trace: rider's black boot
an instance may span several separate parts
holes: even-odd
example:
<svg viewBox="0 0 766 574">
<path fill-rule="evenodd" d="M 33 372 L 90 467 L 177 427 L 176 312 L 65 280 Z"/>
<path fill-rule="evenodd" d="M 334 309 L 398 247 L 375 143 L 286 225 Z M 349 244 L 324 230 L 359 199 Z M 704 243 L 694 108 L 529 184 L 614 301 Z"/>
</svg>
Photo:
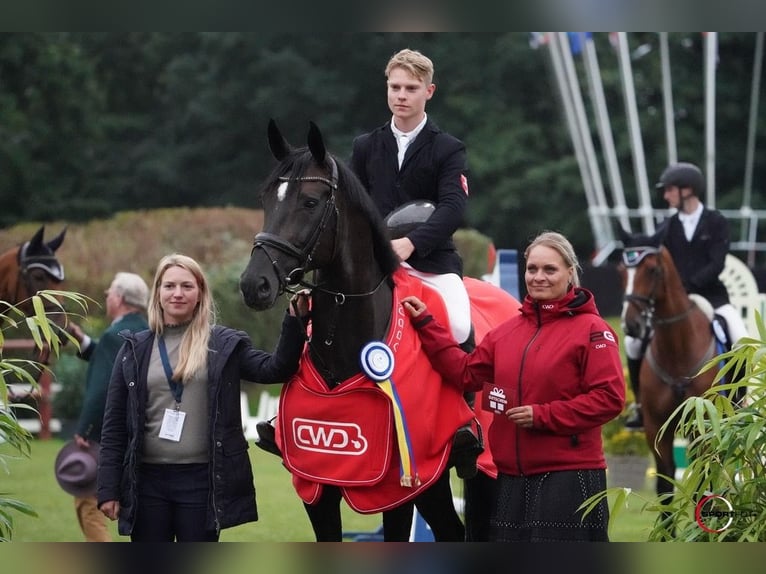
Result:
<svg viewBox="0 0 766 574">
<path fill-rule="evenodd" d="M 455 434 L 448 464 L 455 467 L 458 477 L 465 479 L 474 477 L 477 473 L 477 458 L 484 451 L 481 429 L 478 422 L 475 418 L 474 421 L 458 429 Z M 475 347 L 475 338 L 473 328 L 468 339 L 460 345 L 464 351 L 471 352 Z M 474 401 L 474 393 L 465 393 L 464 397 L 469 406 L 473 409 Z"/>
</svg>

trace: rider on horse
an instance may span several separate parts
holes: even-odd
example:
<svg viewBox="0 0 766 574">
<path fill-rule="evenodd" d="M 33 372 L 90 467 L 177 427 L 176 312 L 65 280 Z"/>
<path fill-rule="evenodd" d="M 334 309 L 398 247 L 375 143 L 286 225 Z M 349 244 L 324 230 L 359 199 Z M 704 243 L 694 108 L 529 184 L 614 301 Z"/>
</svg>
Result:
<svg viewBox="0 0 766 574">
<path fill-rule="evenodd" d="M 441 129 L 426 115 L 425 108 L 437 87 L 432 83 L 434 70 L 432 61 L 420 52 L 406 49 L 393 55 L 386 66 L 387 98 L 392 117 L 383 125 L 354 139 L 350 165 L 372 197 L 382 216 L 390 218 L 403 206 L 425 202 L 432 204 L 433 213 L 424 224 L 411 229 L 405 234 L 392 234 L 392 246 L 407 271 L 435 289 L 445 301 L 453 337 L 469 352 L 474 346 L 469 298 L 462 280 L 462 260 L 452 240 L 452 235 L 463 222 L 468 195 L 467 164 L 465 144 Z M 458 475 L 469 477 L 475 473 L 474 457 L 480 448 L 469 427 L 459 431 L 455 443 L 455 454 L 465 446 L 466 460 L 457 464 Z M 473 396 L 467 396 L 470 405 Z"/>
<path fill-rule="evenodd" d="M 665 220 L 655 235 L 670 253 L 681 277 L 687 293 L 700 295 L 709 301 L 715 310 L 726 322 L 732 344 L 748 334 L 742 317 L 730 302 L 728 293 L 719 276 L 724 267 L 725 259 L 729 251 L 729 223 L 719 211 L 705 207 L 700 198 L 705 190 L 705 179 L 699 167 L 691 163 L 681 162 L 670 165 L 664 170 L 656 187 L 670 207 L 678 210 L 673 216 Z M 624 340 L 629 376 L 636 403 L 631 405 L 626 427 L 636 429 L 642 428 L 643 420 L 639 400 L 639 373 L 642 360 L 651 335 L 645 339 L 625 336 Z M 626 264 L 630 265 L 630 251 L 625 251 Z"/>
</svg>

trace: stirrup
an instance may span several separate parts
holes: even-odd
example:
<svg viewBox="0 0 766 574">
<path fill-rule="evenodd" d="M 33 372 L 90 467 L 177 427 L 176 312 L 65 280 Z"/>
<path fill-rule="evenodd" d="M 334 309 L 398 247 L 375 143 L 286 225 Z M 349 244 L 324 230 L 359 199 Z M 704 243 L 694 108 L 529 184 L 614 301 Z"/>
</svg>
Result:
<svg viewBox="0 0 766 574">
<path fill-rule="evenodd" d="M 474 432 L 470 423 L 458 429 L 454 436 L 451 450 L 448 462 L 448 466 L 454 466 L 458 477 L 464 479 L 473 478 L 478 473 L 477 461 L 478 457 L 484 450 L 481 428 L 477 423 L 477 433 Z"/>
<path fill-rule="evenodd" d="M 267 421 L 265 420 L 259 421 L 256 425 L 256 430 L 258 437 L 255 441 L 255 445 L 264 450 L 281 458 L 282 458 L 282 454 L 276 442 L 275 435 L 275 426 L 272 424 L 276 417 L 275 417 Z"/>
</svg>

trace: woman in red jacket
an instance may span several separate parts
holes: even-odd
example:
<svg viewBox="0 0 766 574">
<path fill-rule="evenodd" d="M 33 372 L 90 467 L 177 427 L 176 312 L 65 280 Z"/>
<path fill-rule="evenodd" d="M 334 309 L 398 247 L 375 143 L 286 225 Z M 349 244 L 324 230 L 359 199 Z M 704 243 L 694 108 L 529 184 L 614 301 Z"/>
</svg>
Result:
<svg viewBox="0 0 766 574">
<path fill-rule="evenodd" d="M 496 414 L 487 434 L 499 475 L 490 539 L 494 541 L 607 541 L 608 507 L 605 500 L 585 518 L 578 508 L 584 500 L 606 488 L 606 467 L 601 438 L 601 426 L 621 413 L 624 403 L 625 385 L 617 338 L 610 326 L 599 314 L 591 292 L 579 286 L 579 264 L 570 242 L 558 232 L 543 232 L 526 249 L 525 280 L 527 291 L 520 314 L 491 330 L 472 353 L 463 352 L 446 329 L 429 315 L 423 302 L 412 296 L 403 300 L 431 362 L 447 382 L 468 391 L 482 391 L 482 407 Z"/>
</svg>

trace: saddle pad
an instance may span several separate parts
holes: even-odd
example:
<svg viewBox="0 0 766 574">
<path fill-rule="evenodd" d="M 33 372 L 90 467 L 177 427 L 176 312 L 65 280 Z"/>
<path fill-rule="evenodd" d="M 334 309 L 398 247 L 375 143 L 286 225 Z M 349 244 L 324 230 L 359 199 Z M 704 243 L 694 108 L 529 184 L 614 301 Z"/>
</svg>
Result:
<svg viewBox="0 0 766 574">
<path fill-rule="evenodd" d="M 457 387 L 443 382 L 421 349 L 420 339 L 400 303 L 402 296 L 413 294 L 426 301 L 430 308 L 445 310 L 438 294 L 402 269 L 394 274 L 395 285 L 391 327 L 384 342 L 395 354 L 395 367 L 390 379 L 396 387 L 412 442 L 414 470 L 420 485 L 404 486 L 400 485 L 400 459 L 397 447 L 391 403 L 374 382 L 360 373 L 329 389 L 311 362 L 308 350 L 304 351 L 299 372 L 282 388 L 276 439 L 285 456 L 285 463 L 292 474 L 294 486 L 301 499 L 310 504 L 321 496 L 323 484 L 339 485 L 348 505 L 359 513 L 373 513 L 395 507 L 416 496 L 435 481 L 444 472 L 455 431 L 472 420 L 472 413 Z M 361 451 L 365 447 L 365 452 L 357 456 L 347 453 Z M 320 446 L 314 450 L 306 449 L 309 444 Z M 352 437 L 359 442 L 346 444 Z"/>
<path fill-rule="evenodd" d="M 340 486 L 358 486 L 375 484 L 382 479 L 391 462 L 393 434 L 389 400 L 383 392 L 376 388 L 356 388 L 333 394 L 315 392 L 300 380 L 295 380 L 285 387 L 279 405 L 290 405 L 290 409 L 283 409 L 278 418 L 284 463 L 291 472 L 308 480 Z"/>
</svg>

